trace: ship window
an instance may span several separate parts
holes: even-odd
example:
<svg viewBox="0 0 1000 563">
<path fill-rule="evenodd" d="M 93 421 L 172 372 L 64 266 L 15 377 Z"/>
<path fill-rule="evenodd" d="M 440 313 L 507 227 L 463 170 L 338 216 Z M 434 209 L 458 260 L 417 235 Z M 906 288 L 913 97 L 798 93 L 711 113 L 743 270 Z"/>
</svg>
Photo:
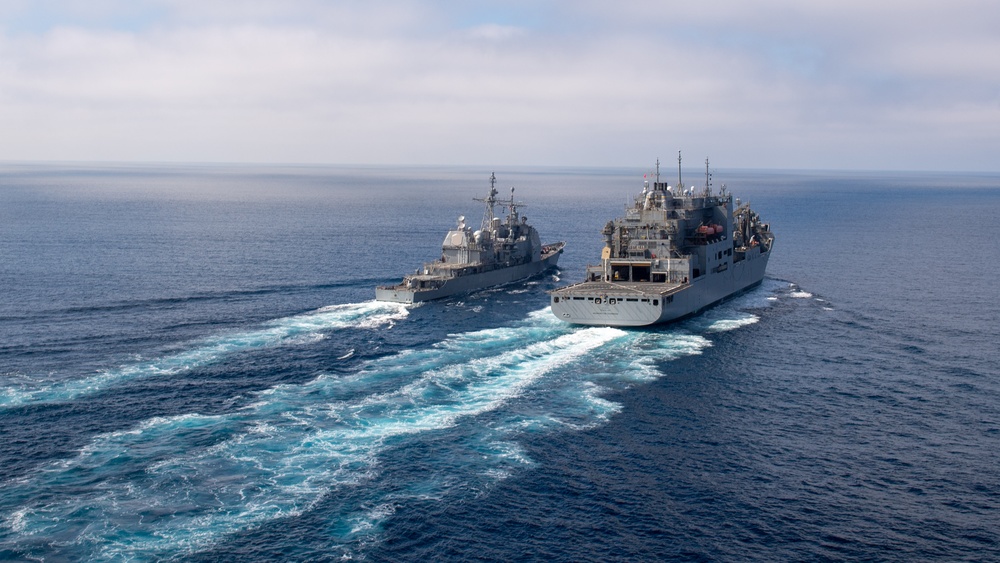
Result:
<svg viewBox="0 0 1000 563">
<path fill-rule="evenodd" d="M 558 303 L 559 301 L 559 297 L 553 297 L 553 303 Z"/>
<path fill-rule="evenodd" d="M 641 302 L 645 303 L 648 302 L 648 299 L 641 299 Z"/>
<path fill-rule="evenodd" d="M 666 281 L 666 274 L 664 273 L 652 273 L 652 282 L 655 283 L 665 283 Z"/>
<path fill-rule="evenodd" d="M 659 300 L 654 298 L 652 302 L 653 306 L 658 306 L 659 304 Z"/>
<path fill-rule="evenodd" d="M 573 297 L 573 300 L 584 300 L 584 297 Z"/>
<path fill-rule="evenodd" d="M 629 302 L 636 302 L 639 300 L 635 298 L 627 298 L 626 301 Z"/>
</svg>

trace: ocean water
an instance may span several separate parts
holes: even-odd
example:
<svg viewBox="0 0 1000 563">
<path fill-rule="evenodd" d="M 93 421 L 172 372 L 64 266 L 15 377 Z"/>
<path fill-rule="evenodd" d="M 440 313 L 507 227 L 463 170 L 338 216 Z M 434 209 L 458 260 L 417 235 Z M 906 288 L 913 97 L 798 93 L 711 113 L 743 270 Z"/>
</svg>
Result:
<svg viewBox="0 0 1000 563">
<path fill-rule="evenodd" d="M 581 561 L 1000 560 L 1000 304 L 998 289 L 1000 174 L 867 173 L 718 170 L 714 180 L 754 206 L 778 235 L 767 278 L 760 287 L 679 324 L 642 330 L 568 326 L 550 315 L 546 291 L 582 278 L 584 266 L 599 259 L 601 227 L 641 188 L 643 169 L 496 169 L 502 194 L 512 185 L 545 240 L 569 242 L 558 271 L 516 284 L 410 307 L 373 301 L 373 286 L 394 281 L 437 254 L 445 231 L 462 215 L 477 224 L 491 168 L 3 165 L 0 176 L 0 561 L 503 560 Z"/>
</svg>

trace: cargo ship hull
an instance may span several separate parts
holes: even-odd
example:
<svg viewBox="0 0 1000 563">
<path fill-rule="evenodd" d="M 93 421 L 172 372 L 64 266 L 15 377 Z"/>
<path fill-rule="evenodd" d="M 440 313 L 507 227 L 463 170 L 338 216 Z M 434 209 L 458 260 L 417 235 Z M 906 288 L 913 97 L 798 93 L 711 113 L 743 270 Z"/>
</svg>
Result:
<svg viewBox="0 0 1000 563">
<path fill-rule="evenodd" d="M 689 283 L 665 283 L 661 284 L 622 282 L 583 282 L 552 292 L 551 303 L 552 312 L 558 318 L 571 323 L 585 325 L 638 327 L 673 322 L 692 316 L 716 304 L 753 288 L 762 282 L 770 253 L 757 254 L 750 257 L 723 272 L 710 275 Z"/>
<path fill-rule="evenodd" d="M 642 192 L 626 210 L 624 215 L 608 222 L 601 232 L 605 243 L 599 264 L 587 267 L 585 281 L 549 292 L 551 309 L 556 318 L 575 324 L 636 327 L 671 322 L 687 317 L 762 282 L 775 237 L 766 223 L 747 204 L 742 204 L 723 188 L 718 194 L 712 191 L 707 159 L 705 188 L 685 187 L 679 173 L 676 186 L 660 181 L 658 164 L 654 183 L 645 182 Z"/>
</svg>

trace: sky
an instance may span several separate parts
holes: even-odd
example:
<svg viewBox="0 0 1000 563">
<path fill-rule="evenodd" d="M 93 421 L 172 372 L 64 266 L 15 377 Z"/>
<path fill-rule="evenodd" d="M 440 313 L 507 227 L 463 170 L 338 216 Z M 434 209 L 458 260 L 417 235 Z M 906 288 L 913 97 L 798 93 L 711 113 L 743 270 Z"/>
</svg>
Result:
<svg viewBox="0 0 1000 563">
<path fill-rule="evenodd" d="M 516 0 L 494 1 L 396 0 L 0 0 L 0 161 L 195 162 L 389 165 L 584 166 L 647 166 L 657 158 L 673 163 L 679 149 L 694 163 L 709 157 L 720 168 L 1000 171 L 1000 4 L 993 0 L 614 0 Z"/>
</svg>

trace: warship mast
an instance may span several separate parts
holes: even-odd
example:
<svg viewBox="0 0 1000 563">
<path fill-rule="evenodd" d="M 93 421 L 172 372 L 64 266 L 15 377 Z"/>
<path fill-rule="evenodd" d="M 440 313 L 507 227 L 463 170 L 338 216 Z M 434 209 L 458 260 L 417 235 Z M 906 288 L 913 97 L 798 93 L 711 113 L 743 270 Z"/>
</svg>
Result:
<svg viewBox="0 0 1000 563">
<path fill-rule="evenodd" d="M 474 200 L 486 203 L 486 207 L 481 227 L 481 231 L 485 233 L 489 231 L 492 225 L 494 217 L 494 207 L 496 203 L 496 196 L 498 193 L 495 187 L 496 181 L 495 172 L 491 173 L 490 182 L 490 189 L 488 197 L 484 199 L 480 198 L 474 198 Z"/>
</svg>

